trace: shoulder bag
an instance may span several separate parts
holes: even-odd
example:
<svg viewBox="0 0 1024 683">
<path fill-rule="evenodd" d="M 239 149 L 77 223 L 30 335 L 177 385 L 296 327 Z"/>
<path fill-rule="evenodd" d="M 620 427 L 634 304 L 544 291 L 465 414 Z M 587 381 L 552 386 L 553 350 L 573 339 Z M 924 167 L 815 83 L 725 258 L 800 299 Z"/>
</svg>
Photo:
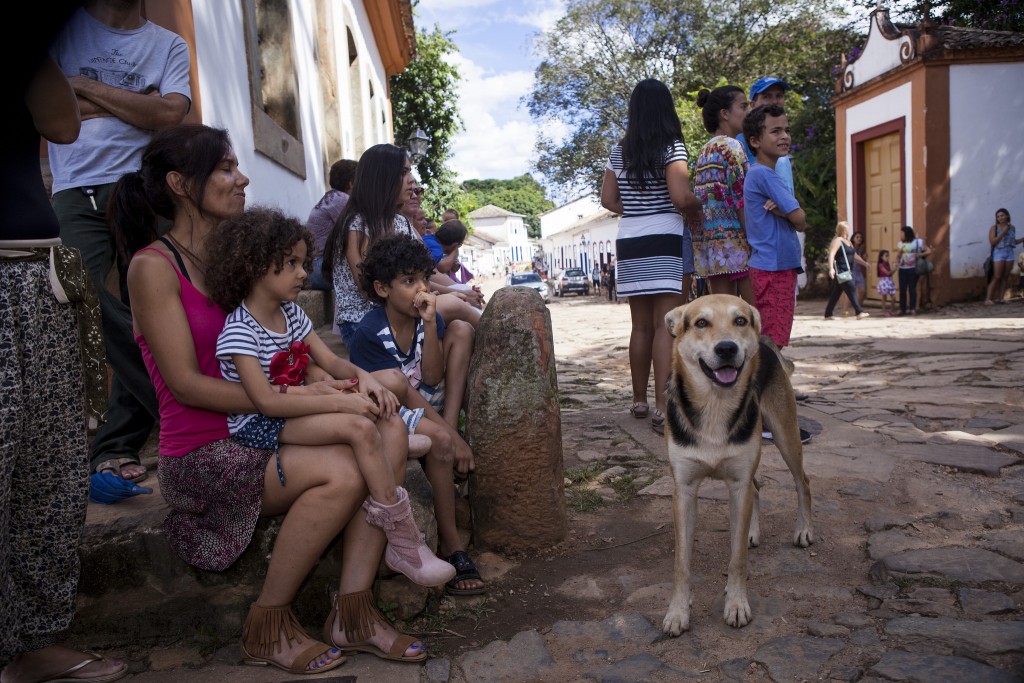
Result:
<svg viewBox="0 0 1024 683">
<path fill-rule="evenodd" d="M 845 245 L 841 243 L 841 247 L 843 258 L 848 270 L 842 272 L 838 271 L 836 273 L 836 281 L 840 284 L 848 282 L 852 280 L 853 276 L 852 270 L 846 255 Z"/>
<path fill-rule="evenodd" d="M 916 241 L 916 245 L 918 253 L 918 257 L 915 266 L 916 273 L 919 275 L 926 275 L 932 272 L 934 268 L 934 264 L 925 256 L 921 254 L 921 242 L 919 237 Z"/>
</svg>

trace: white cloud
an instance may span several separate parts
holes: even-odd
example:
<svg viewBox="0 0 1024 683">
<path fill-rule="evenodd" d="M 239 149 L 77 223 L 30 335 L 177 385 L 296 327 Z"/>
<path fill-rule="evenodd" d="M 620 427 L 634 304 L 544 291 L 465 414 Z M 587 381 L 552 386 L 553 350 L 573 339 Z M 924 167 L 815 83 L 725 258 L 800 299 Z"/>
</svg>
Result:
<svg viewBox="0 0 1024 683">
<path fill-rule="evenodd" d="M 524 11 L 520 8 L 510 12 L 504 17 L 505 21 L 534 27 L 542 32 L 551 29 L 554 25 L 565 13 L 565 5 L 563 0 L 540 0 L 531 4 L 529 11 Z"/>
<path fill-rule="evenodd" d="M 418 7 L 426 26 L 436 21 L 445 29 L 455 29 L 453 40 L 461 51 L 448 59 L 459 68 L 462 79 L 459 85 L 459 108 L 465 129 L 454 136 L 450 164 L 460 180 L 493 178 L 509 179 L 530 171 L 538 128 L 521 102 L 532 91 L 535 60 L 532 56 L 532 39 L 524 36 L 523 26 L 538 32 L 548 29 L 564 14 L 564 0 L 522 0 L 512 3 L 502 0 L 424 0 Z"/>
<path fill-rule="evenodd" d="M 511 71 L 489 75 L 477 65 L 461 55 L 454 55 L 452 60 L 458 67 L 463 78 L 459 85 L 459 108 L 466 130 L 457 134 L 453 142 L 452 166 L 460 180 L 493 178 L 506 179 L 522 174 L 529 168 L 538 129 L 526 111 L 519 106 L 521 98 L 531 91 L 534 75 L 529 71 Z"/>
</svg>

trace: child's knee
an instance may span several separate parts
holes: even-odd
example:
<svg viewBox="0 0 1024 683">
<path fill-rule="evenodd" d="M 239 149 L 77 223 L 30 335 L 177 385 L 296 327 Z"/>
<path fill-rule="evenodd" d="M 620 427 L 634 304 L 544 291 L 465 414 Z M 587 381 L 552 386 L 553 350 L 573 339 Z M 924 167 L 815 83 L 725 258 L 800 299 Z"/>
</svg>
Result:
<svg viewBox="0 0 1024 683">
<path fill-rule="evenodd" d="M 404 374 L 398 368 L 391 368 L 389 369 L 379 370 L 372 373 L 373 377 L 379 381 L 384 387 L 400 398 L 405 397 L 406 389 L 410 386 L 408 380 Z"/>
<path fill-rule="evenodd" d="M 455 320 L 445 329 L 445 336 L 452 334 L 456 339 L 465 340 L 472 342 L 475 337 L 475 328 L 468 322 L 460 320 Z"/>
</svg>

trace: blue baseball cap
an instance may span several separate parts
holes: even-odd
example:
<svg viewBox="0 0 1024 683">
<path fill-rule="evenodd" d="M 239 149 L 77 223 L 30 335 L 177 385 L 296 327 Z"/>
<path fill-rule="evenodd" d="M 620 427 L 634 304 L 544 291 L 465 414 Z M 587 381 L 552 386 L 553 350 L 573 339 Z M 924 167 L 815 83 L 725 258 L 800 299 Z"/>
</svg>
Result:
<svg viewBox="0 0 1024 683">
<path fill-rule="evenodd" d="M 775 85 L 780 85 L 785 92 L 791 89 L 788 83 L 774 76 L 765 76 L 754 82 L 750 87 L 749 98 L 752 101 L 762 92 Z"/>
</svg>

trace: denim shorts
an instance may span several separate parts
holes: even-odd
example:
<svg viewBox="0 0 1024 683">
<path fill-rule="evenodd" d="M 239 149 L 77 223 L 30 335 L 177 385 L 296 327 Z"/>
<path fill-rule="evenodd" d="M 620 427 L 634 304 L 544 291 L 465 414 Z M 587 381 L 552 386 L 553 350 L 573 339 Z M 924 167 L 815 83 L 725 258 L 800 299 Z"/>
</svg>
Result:
<svg viewBox="0 0 1024 683">
<path fill-rule="evenodd" d="M 1006 261 L 1011 262 L 1015 260 L 1013 245 L 1008 247 L 998 247 L 993 250 L 992 257 L 993 262 L 1002 261 Z"/>
</svg>

